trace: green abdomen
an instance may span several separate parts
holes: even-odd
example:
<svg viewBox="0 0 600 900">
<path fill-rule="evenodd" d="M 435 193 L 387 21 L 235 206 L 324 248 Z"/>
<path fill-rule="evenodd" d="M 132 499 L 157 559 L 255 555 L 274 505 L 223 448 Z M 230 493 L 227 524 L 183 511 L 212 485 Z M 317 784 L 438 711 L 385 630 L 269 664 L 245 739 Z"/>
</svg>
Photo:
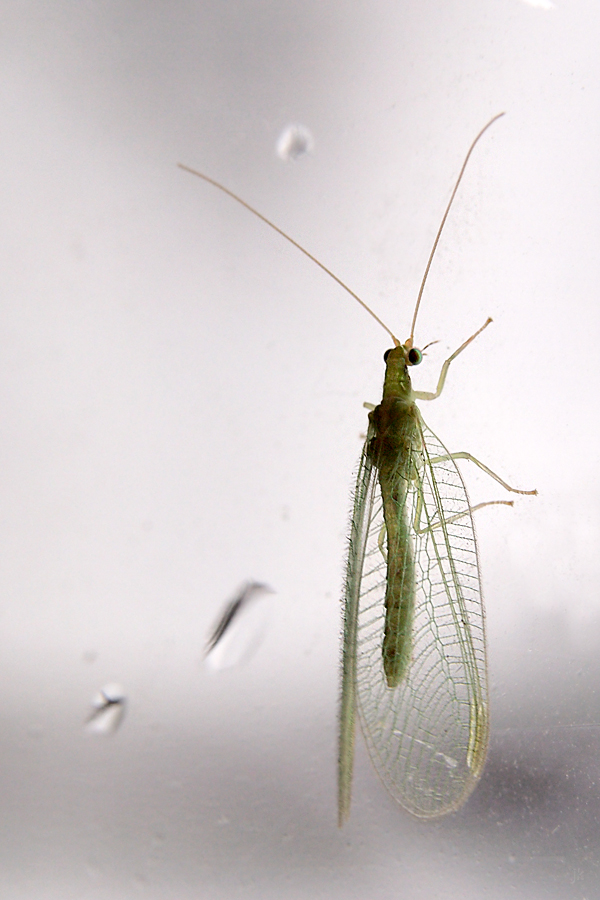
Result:
<svg viewBox="0 0 600 900">
<path fill-rule="evenodd" d="M 395 498 L 391 500 L 391 515 L 386 515 L 387 501 L 384 495 L 384 513 L 386 521 L 387 541 L 387 579 L 385 601 L 385 624 L 382 651 L 384 670 L 388 686 L 395 687 L 404 677 L 411 657 L 412 647 L 412 634 L 415 600 L 415 579 L 413 551 L 406 521 L 406 510 L 398 508 Z M 384 486 L 380 477 L 380 482 L 383 494 Z"/>
<path fill-rule="evenodd" d="M 382 497 L 386 536 L 387 578 L 385 600 L 385 622 L 382 648 L 383 666 L 388 687 L 393 688 L 401 682 L 410 662 L 412 650 L 412 635 L 415 601 L 415 576 L 411 529 L 407 507 L 410 480 L 413 476 L 413 451 L 418 440 L 417 412 L 414 404 L 391 398 L 382 402 L 371 414 L 370 418 L 374 433 L 370 448 L 373 461 L 377 468 Z"/>
</svg>

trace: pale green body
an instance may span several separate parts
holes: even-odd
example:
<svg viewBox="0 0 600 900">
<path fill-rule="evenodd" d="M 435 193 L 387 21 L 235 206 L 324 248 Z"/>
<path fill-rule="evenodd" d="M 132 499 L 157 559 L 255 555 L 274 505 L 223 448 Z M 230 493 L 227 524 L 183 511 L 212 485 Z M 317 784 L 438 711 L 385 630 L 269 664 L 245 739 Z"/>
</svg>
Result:
<svg viewBox="0 0 600 900">
<path fill-rule="evenodd" d="M 488 740 L 487 683 L 484 623 L 476 546 L 468 497 L 454 459 L 425 426 L 415 401 L 406 362 L 406 349 L 401 346 L 388 351 L 382 402 L 369 414 L 370 424 L 359 471 L 351 529 L 345 604 L 340 721 L 338 810 L 340 825 L 349 815 L 353 761 L 355 719 L 358 714 L 373 763 L 389 791 L 407 810 L 420 817 L 438 816 L 460 807 L 477 782 L 485 760 Z"/>
<path fill-rule="evenodd" d="M 388 351 L 382 401 L 369 415 L 370 424 L 367 448 L 372 464 L 376 467 L 382 497 L 387 547 L 387 569 L 385 606 L 386 614 L 382 650 L 384 669 L 388 686 L 394 688 L 405 674 L 410 658 L 415 598 L 415 571 L 409 521 L 406 517 L 406 502 L 410 484 L 417 476 L 413 464 L 414 453 L 420 451 L 419 411 L 415 403 L 403 347 Z"/>
</svg>

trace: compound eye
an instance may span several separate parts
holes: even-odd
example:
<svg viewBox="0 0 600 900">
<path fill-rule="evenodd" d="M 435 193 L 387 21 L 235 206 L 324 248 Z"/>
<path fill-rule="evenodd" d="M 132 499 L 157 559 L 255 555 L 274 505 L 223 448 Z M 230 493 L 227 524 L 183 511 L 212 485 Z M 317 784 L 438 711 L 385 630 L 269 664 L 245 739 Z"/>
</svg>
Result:
<svg viewBox="0 0 600 900">
<path fill-rule="evenodd" d="M 390 353 L 391 353 L 393 348 L 389 348 L 391 349 L 386 350 L 383 357 L 384 362 L 387 362 L 388 357 Z"/>
<path fill-rule="evenodd" d="M 417 348 L 411 348 L 408 352 L 408 356 L 407 358 L 408 364 L 412 366 L 417 365 L 422 361 L 423 355 L 421 351 Z"/>
</svg>

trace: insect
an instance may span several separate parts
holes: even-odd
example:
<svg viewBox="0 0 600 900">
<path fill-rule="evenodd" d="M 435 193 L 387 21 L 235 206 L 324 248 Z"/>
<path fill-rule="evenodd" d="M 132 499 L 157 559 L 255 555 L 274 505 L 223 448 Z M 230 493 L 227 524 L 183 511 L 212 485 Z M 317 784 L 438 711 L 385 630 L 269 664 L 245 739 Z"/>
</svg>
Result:
<svg viewBox="0 0 600 900">
<path fill-rule="evenodd" d="M 489 319 L 444 362 L 435 392 L 412 391 L 409 369 L 422 361 L 423 351 L 414 346 L 414 332 L 425 285 L 440 237 L 472 152 L 483 134 L 503 113 L 498 114 L 479 133 L 468 150 L 433 243 L 415 305 L 409 338 L 402 344 L 366 303 L 315 257 L 255 209 L 218 182 L 180 163 L 180 167 L 213 185 L 237 201 L 299 249 L 347 291 L 377 320 L 394 342 L 384 356 L 386 367 L 382 402 L 370 408 L 368 431 L 358 471 L 351 524 L 347 566 L 342 651 L 338 762 L 338 821 L 341 826 L 350 813 L 356 718 L 360 722 L 371 759 L 387 790 L 407 811 L 420 818 L 433 818 L 456 810 L 466 801 L 482 773 L 487 751 L 489 732 L 485 627 L 477 549 L 472 517 L 474 510 L 493 504 L 512 505 L 512 501 L 494 501 L 471 507 L 457 460 L 470 460 L 509 491 L 520 494 L 537 494 L 512 488 L 485 465 L 466 452 L 450 453 L 425 424 L 415 401 L 436 399 L 442 392 L 450 364 L 491 323 Z"/>
</svg>

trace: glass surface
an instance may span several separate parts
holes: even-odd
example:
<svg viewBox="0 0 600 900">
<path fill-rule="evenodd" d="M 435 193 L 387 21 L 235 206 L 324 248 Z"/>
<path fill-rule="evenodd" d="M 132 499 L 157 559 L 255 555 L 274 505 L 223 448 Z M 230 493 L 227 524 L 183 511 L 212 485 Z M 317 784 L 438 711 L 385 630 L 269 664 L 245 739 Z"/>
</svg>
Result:
<svg viewBox="0 0 600 900">
<path fill-rule="evenodd" d="M 84 898 L 424 898 L 600 898 L 600 671 L 598 414 L 600 290 L 599 11 L 596 3 L 446 0 L 350 2 L 145 2 L 1 3 L 0 392 L 0 540 L 2 599 L 0 607 L 0 894 L 8 900 Z M 217 178 L 278 224 L 346 282 L 404 340 L 430 246 L 467 148 L 487 120 L 506 109 L 473 154 L 431 272 L 417 331 L 417 343 L 435 342 L 413 378 L 417 389 L 432 390 L 444 358 L 491 316 L 495 322 L 453 365 L 442 398 L 422 406 L 425 420 L 451 450 L 468 450 L 517 487 L 539 489 L 539 496 L 480 511 L 476 520 L 488 621 L 492 727 L 489 758 L 480 785 L 461 812 L 433 823 L 415 821 L 394 804 L 379 783 L 359 738 L 351 819 L 341 832 L 336 825 L 335 776 L 340 604 L 351 490 L 367 415 L 362 403 L 379 401 L 388 336 L 320 270 L 231 200 L 176 167 L 179 161 Z M 211 673 L 203 662 L 204 644 L 226 601 L 249 579 L 272 586 L 266 632 L 248 663 Z M 124 713 L 111 728 L 89 728 L 99 693 L 112 685 L 122 691 Z M 506 498 L 492 481 L 464 464 L 472 502 Z"/>
</svg>

